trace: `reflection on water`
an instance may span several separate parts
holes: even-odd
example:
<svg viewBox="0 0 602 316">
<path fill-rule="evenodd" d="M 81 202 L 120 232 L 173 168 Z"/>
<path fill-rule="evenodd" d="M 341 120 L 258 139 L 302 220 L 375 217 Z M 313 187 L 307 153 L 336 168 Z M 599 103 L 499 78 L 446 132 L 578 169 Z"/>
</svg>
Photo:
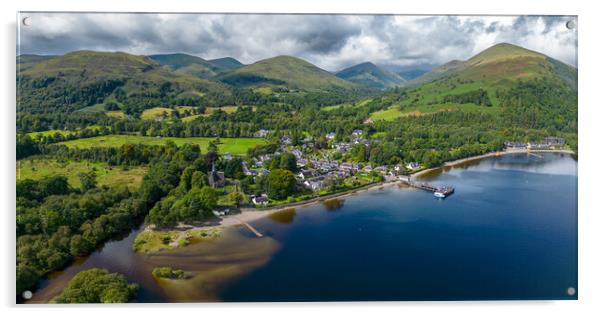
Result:
<svg viewBox="0 0 602 316">
<path fill-rule="evenodd" d="M 288 224 L 292 223 L 296 215 L 296 210 L 293 208 L 289 208 L 281 211 L 276 212 L 270 215 L 269 218 L 276 222 L 283 224 Z"/>
<path fill-rule="evenodd" d="M 136 283 L 140 286 L 137 302 L 191 302 L 216 301 L 223 286 L 236 279 L 265 264 L 280 247 L 279 243 L 270 237 L 257 238 L 249 235 L 242 229 L 234 228 L 224 229 L 220 238 L 210 241 L 204 241 L 181 248 L 149 254 L 134 253 L 131 249 L 132 241 L 142 228 L 132 232 L 123 240 L 109 242 L 100 250 L 85 258 L 78 259 L 64 271 L 51 274 L 28 303 L 45 303 L 60 293 L 74 275 L 83 270 L 95 267 L 102 268 L 125 275 L 129 281 Z M 191 272 L 194 276 L 184 280 L 171 280 L 155 279 L 152 275 L 152 268 L 166 266 Z"/>
<path fill-rule="evenodd" d="M 334 198 L 336 199 L 325 200 L 327 201 L 322 201 L 321 204 L 325 207 L 327 211 L 335 211 L 340 209 L 344 206 L 345 200 L 343 199 L 338 199 Z"/>
<path fill-rule="evenodd" d="M 219 300 L 218 295 L 224 286 L 236 279 L 265 264 L 279 248 L 279 243 L 269 237 L 258 238 L 254 237 L 248 237 L 236 229 L 228 230 L 222 237 L 214 241 L 204 242 L 174 250 L 147 255 L 146 261 L 153 266 L 169 266 L 175 269 L 180 269 L 194 273 L 193 278 L 182 280 L 161 280 L 155 282 L 162 288 L 168 301 L 175 302 L 192 302 L 215 301 Z"/>
</svg>

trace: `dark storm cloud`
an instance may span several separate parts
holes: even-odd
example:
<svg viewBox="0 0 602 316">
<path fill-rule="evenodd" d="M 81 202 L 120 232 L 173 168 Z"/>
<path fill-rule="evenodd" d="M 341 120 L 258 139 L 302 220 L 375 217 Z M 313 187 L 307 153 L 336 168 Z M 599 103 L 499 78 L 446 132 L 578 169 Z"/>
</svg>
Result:
<svg viewBox="0 0 602 316">
<path fill-rule="evenodd" d="M 21 27 L 19 47 L 21 53 L 46 54 L 62 54 L 66 52 L 85 49 L 109 51 L 124 51 L 136 54 L 147 54 L 181 52 L 197 55 L 204 58 L 233 57 L 248 63 L 282 54 L 298 56 L 329 70 L 336 70 L 365 61 L 398 67 L 418 67 L 441 64 L 453 59 L 465 59 L 498 42 L 509 42 L 542 52 L 570 64 L 576 64 L 576 30 L 569 31 L 563 26 L 570 17 L 551 16 L 547 17 L 523 16 L 519 17 L 405 16 L 279 15 L 151 14 L 93 14 L 31 13 L 31 26 Z"/>
</svg>

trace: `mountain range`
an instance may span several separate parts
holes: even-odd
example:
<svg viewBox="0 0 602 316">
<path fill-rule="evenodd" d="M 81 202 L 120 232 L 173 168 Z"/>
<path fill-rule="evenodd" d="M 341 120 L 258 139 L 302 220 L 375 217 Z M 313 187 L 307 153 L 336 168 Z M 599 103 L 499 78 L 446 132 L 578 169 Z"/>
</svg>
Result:
<svg viewBox="0 0 602 316">
<path fill-rule="evenodd" d="M 507 43 L 502 43 L 493 46 L 464 61 L 454 60 L 433 69 L 412 80 L 407 80 L 368 61 L 342 70 L 334 74 L 297 57 L 289 56 L 277 56 L 246 65 L 231 57 L 208 60 L 183 53 L 142 56 L 119 52 L 77 51 L 58 56 L 18 55 L 20 93 L 19 97 L 20 109 L 35 112 L 52 111 L 55 104 L 74 110 L 101 102 L 105 99 L 118 99 L 117 91 L 144 106 L 161 103 L 158 99 L 169 97 L 173 99 L 193 97 L 215 103 L 226 102 L 236 88 L 282 87 L 291 92 L 360 92 L 366 94 L 378 94 L 380 90 L 401 87 L 420 102 L 435 102 L 424 95 L 437 95 L 442 96 L 475 91 L 487 91 L 495 104 L 497 91 L 510 88 L 518 82 L 534 80 L 547 80 L 570 89 L 576 89 L 577 69 L 540 53 Z"/>
</svg>

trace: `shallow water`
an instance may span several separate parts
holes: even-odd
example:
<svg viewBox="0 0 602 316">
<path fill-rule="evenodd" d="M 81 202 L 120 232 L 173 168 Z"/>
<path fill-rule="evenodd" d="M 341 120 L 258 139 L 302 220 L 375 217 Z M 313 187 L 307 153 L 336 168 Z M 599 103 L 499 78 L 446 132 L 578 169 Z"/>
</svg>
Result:
<svg viewBox="0 0 602 316">
<path fill-rule="evenodd" d="M 454 185 L 456 193 L 443 200 L 437 199 L 429 192 L 401 186 L 389 186 L 382 190 L 373 190 L 303 208 L 284 210 L 252 223 L 265 237 L 257 238 L 242 226 L 225 229 L 223 238 L 153 255 L 134 253 L 130 248 L 137 231 L 121 240 L 108 243 L 100 250 L 50 278 L 34 296 L 33 301 L 44 302 L 58 293 L 76 272 L 93 267 L 101 267 L 123 274 L 140 285 L 138 302 L 243 301 L 413 300 L 500 299 L 574 299 L 566 293 L 569 287 L 577 287 L 577 162 L 569 156 L 557 154 L 526 155 L 522 154 L 497 157 L 469 163 L 431 174 L 425 181 Z M 187 280 L 167 281 L 154 279 L 150 273 L 155 266 L 168 266 L 193 272 L 196 276 Z"/>
</svg>

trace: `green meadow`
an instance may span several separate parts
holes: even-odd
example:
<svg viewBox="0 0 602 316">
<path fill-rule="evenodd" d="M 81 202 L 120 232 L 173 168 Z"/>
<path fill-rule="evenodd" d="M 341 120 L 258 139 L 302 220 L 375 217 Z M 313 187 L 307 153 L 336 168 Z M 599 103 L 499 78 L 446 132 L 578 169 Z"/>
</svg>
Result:
<svg viewBox="0 0 602 316">
<path fill-rule="evenodd" d="M 185 144 L 196 144 L 200 146 L 203 151 L 206 151 L 210 141 L 216 139 L 209 137 L 193 137 L 187 138 L 165 137 L 138 136 L 132 135 L 108 135 L 106 136 L 101 136 L 67 141 L 59 143 L 74 148 L 110 147 L 119 147 L 125 144 L 163 145 L 168 141 L 172 141 L 178 146 Z M 264 144 L 267 142 L 263 139 L 257 138 L 220 138 L 220 143 L 218 147 L 221 153 L 228 152 L 235 155 L 245 155 L 248 149 L 260 144 Z"/>
<path fill-rule="evenodd" d="M 50 176 L 63 175 L 67 177 L 70 185 L 77 188 L 82 187 L 78 174 L 82 172 L 94 171 L 97 176 L 98 186 L 121 187 L 126 186 L 132 190 L 137 190 L 143 178 L 147 171 L 147 167 L 110 167 L 105 163 L 86 161 L 70 161 L 64 162 L 53 159 L 39 159 L 34 158 L 17 161 L 17 168 L 16 172 L 17 180 L 23 180 L 27 179 L 38 180 Z"/>
<path fill-rule="evenodd" d="M 478 112 L 494 114 L 500 112 L 500 108 L 495 106 L 490 106 L 490 107 L 469 103 L 465 104 L 449 103 L 445 103 L 443 104 L 433 104 L 413 106 L 401 109 L 399 105 L 392 106 L 384 110 L 373 112 L 370 117 L 374 120 L 392 121 L 400 117 L 430 115 L 440 112 L 455 111 Z"/>
</svg>

